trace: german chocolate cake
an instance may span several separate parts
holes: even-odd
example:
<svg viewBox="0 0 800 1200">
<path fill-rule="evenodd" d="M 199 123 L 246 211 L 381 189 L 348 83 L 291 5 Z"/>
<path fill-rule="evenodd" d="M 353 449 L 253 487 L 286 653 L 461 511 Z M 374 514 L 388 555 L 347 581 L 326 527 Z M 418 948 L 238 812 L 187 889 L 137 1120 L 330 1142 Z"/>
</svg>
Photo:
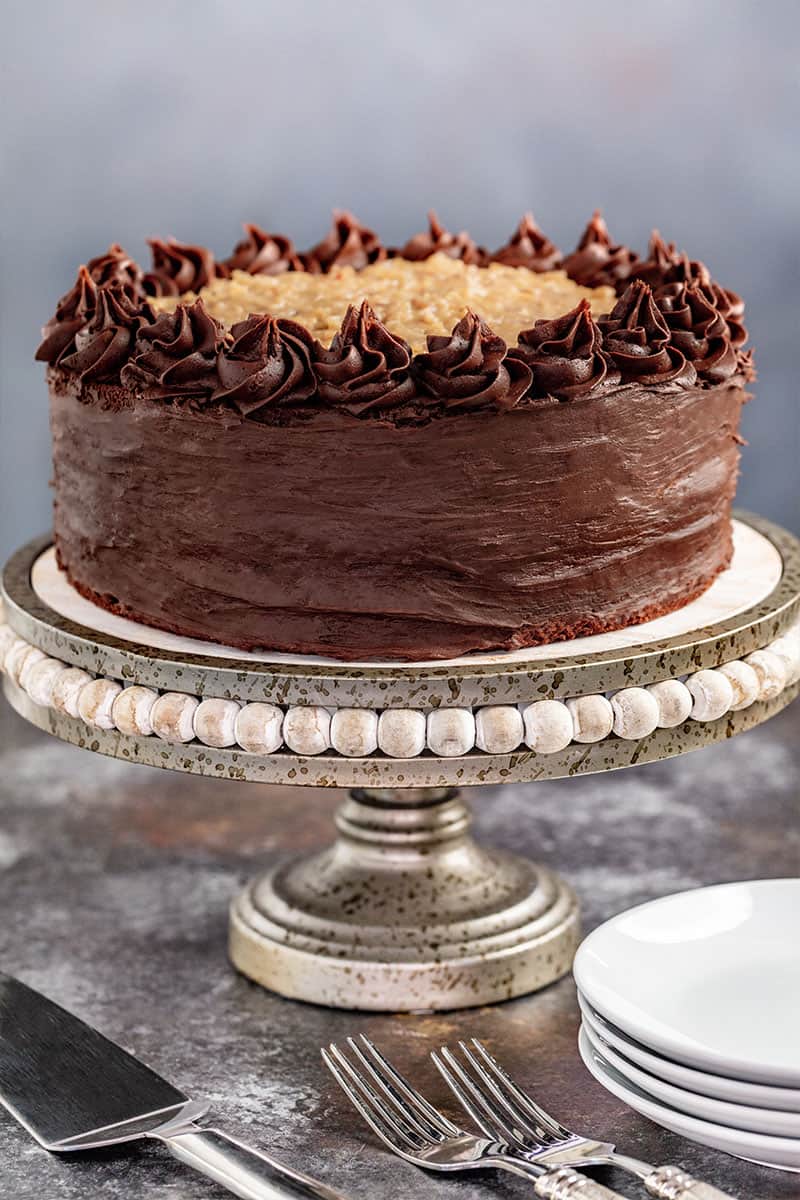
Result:
<svg viewBox="0 0 800 1200">
<path fill-rule="evenodd" d="M 84 266 L 45 329 L 36 357 L 48 364 L 54 456 L 55 540 L 59 563 L 77 590 L 100 606 L 152 626 L 236 647 L 320 654 L 344 660 L 421 660 L 529 646 L 624 627 L 674 610 L 702 592 L 729 562 L 732 546 L 730 512 L 737 477 L 740 411 L 753 370 L 738 296 L 717 283 L 706 268 L 654 234 L 645 258 L 612 241 L 599 213 L 593 216 L 575 251 L 563 257 L 528 214 L 505 246 L 490 254 L 464 233 L 450 234 L 431 213 L 429 229 L 393 250 L 346 212 L 337 212 L 329 235 L 307 253 L 251 224 L 229 258 L 219 261 L 206 248 L 153 239 L 151 269 L 145 272 L 117 244 Z"/>
</svg>

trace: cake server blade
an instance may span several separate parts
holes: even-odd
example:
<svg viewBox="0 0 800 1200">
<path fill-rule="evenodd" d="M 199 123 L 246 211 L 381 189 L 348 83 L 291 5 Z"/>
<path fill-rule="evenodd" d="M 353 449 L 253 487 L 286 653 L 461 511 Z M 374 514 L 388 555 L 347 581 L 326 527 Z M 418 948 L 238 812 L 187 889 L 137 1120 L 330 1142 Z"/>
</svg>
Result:
<svg viewBox="0 0 800 1200">
<path fill-rule="evenodd" d="M 59 1152 L 84 1150 L 141 1138 L 157 1139 L 179 1160 L 217 1182 L 244 1200 L 346 1200 L 327 1185 L 216 1129 L 198 1125 L 209 1105 L 194 1101 L 113 1042 L 64 1009 L 20 981 L 0 972 L 0 1103 L 48 1150 Z"/>
<path fill-rule="evenodd" d="M 0 973 L 0 1102 L 47 1149 L 73 1148 L 62 1144 L 79 1139 L 99 1143 L 137 1137 L 179 1115 L 190 1099 L 138 1060 L 73 1015 L 17 979 Z"/>
</svg>

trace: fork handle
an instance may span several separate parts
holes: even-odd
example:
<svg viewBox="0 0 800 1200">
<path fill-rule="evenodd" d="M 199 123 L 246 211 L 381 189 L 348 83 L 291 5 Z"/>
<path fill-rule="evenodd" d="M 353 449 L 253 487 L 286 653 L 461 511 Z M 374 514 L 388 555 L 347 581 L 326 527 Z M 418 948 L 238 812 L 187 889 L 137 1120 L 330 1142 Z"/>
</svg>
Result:
<svg viewBox="0 0 800 1200">
<path fill-rule="evenodd" d="M 538 1177 L 534 1189 L 536 1195 L 544 1200 L 622 1200 L 620 1194 L 598 1183 L 594 1180 L 567 1167 L 560 1167 Z"/>
<path fill-rule="evenodd" d="M 693 1177 L 679 1168 L 671 1166 L 663 1166 L 656 1169 L 644 1179 L 644 1186 L 649 1194 L 659 1200 L 735 1200 L 731 1195 Z"/>
</svg>

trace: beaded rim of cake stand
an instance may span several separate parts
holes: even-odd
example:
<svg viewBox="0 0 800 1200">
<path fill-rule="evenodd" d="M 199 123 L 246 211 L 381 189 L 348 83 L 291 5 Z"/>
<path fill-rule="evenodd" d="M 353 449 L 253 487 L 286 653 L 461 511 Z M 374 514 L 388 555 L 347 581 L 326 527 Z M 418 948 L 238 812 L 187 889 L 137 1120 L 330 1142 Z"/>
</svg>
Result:
<svg viewBox="0 0 800 1200">
<path fill-rule="evenodd" d="M 142 685 L 158 690 L 272 703 L 280 707 L 309 706 L 377 709 L 413 708 L 425 710 L 462 706 L 472 709 L 500 704 L 511 706 L 537 699 L 565 699 L 587 694 L 612 692 L 634 685 L 643 687 L 670 677 L 680 677 L 745 656 L 773 641 L 793 623 L 800 605 L 800 539 L 764 519 L 745 513 L 733 514 L 768 539 L 782 557 L 782 576 L 768 596 L 744 611 L 710 626 L 656 642 L 560 658 L 554 645 L 552 657 L 527 661 L 518 657 L 424 665 L 414 663 L 370 666 L 324 662 L 265 662 L 170 651 L 100 633 L 60 615 L 38 597 L 31 584 L 31 567 L 53 539 L 42 536 L 13 554 L 2 573 L 8 618 L 17 635 L 49 654 L 91 673 Z"/>
<path fill-rule="evenodd" d="M 334 753 L 345 758 L 367 759 L 375 755 L 403 761 L 428 753 L 438 758 L 460 758 L 470 754 L 507 755 L 526 750 L 544 756 L 560 753 L 573 744 L 588 745 L 611 739 L 639 742 L 659 730 L 674 729 L 688 722 L 710 723 L 759 703 L 774 701 L 800 680 L 800 620 L 766 646 L 713 668 L 702 668 L 681 679 L 670 676 L 647 685 L 559 699 L 533 699 L 529 703 L 439 707 L 427 710 L 403 707 L 379 708 L 281 705 L 151 688 L 106 676 L 97 676 L 52 656 L 16 635 L 0 610 L 0 665 L 11 681 L 36 705 L 82 722 L 89 730 L 112 731 L 139 738 L 153 738 L 175 745 L 199 744 L 217 750 L 236 748 L 249 755 L 272 756 L 287 751 L 305 758 Z"/>
</svg>

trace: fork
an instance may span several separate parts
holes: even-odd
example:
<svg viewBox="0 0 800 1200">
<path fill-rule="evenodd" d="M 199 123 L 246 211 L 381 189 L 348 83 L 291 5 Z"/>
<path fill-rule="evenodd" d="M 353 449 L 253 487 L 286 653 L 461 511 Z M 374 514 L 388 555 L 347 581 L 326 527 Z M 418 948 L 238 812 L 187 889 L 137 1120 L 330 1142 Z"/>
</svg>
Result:
<svg viewBox="0 0 800 1200">
<path fill-rule="evenodd" d="M 556 1161 L 575 1168 L 599 1165 L 616 1166 L 638 1177 L 649 1194 L 659 1200 L 734 1200 L 729 1195 L 694 1178 L 679 1168 L 671 1166 L 656 1167 L 617 1153 L 613 1144 L 584 1137 L 568 1129 L 542 1109 L 512 1078 L 477 1039 L 471 1039 L 471 1048 L 462 1041 L 458 1042 L 463 1063 L 446 1047 L 431 1054 L 433 1062 L 461 1105 L 486 1137 L 501 1140 L 513 1153 L 523 1155 L 527 1161 L 540 1164 Z"/>
<path fill-rule="evenodd" d="M 385 1145 L 403 1159 L 427 1170 L 447 1172 L 491 1168 L 504 1169 L 533 1181 L 535 1194 L 545 1200 L 621 1200 L 619 1194 L 580 1174 L 570 1166 L 556 1162 L 541 1163 L 492 1137 L 479 1137 L 457 1126 L 425 1099 L 396 1069 L 365 1035 L 357 1039 L 347 1038 L 351 1059 L 334 1043 L 321 1051 L 323 1060 L 354 1106 Z"/>
</svg>

